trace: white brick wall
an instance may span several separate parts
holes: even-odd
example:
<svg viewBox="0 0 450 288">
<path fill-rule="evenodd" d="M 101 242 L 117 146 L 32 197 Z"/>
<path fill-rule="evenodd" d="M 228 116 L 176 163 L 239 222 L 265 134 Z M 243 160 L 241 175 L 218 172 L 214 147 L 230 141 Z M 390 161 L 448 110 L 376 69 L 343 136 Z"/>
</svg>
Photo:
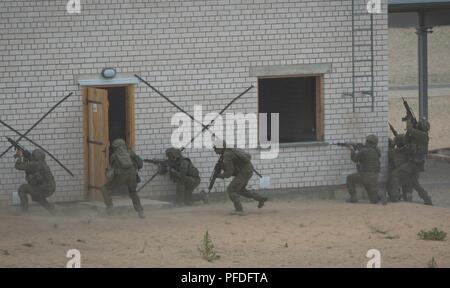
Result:
<svg viewBox="0 0 450 288">
<path fill-rule="evenodd" d="M 58 189 L 53 201 L 82 200 L 84 192 L 83 181 L 82 108 L 80 90 L 76 80 L 79 75 L 99 73 L 105 66 L 112 66 L 122 73 L 138 73 L 174 101 L 193 113 L 193 104 L 202 104 L 205 112 L 218 111 L 230 100 L 252 84 L 257 86 L 257 79 L 249 75 L 249 67 L 278 65 L 332 63 L 332 71 L 324 76 L 325 140 L 330 142 L 347 140 L 362 141 L 366 134 L 375 133 L 380 137 L 384 167 L 386 166 L 388 101 L 387 89 L 387 23 L 386 4 L 382 3 L 384 14 L 375 16 L 375 111 L 352 112 L 351 100 L 340 95 L 351 90 L 351 0 L 331 0 L 226 0 L 216 1 L 98 0 L 82 1 L 82 14 L 67 14 L 65 8 L 67 1 L 1 0 L 0 5 L 0 101 L 1 119 L 23 132 L 54 104 L 69 91 L 75 91 L 74 95 L 36 128 L 29 136 L 52 152 L 75 173 L 75 178 L 70 177 L 51 160 L 48 161 L 57 179 Z M 259 150 L 252 151 L 255 166 L 265 175 L 270 176 L 275 189 L 340 184 L 340 175 L 354 172 L 354 167 L 346 150 L 328 146 L 282 147 L 279 159 L 267 161 L 259 160 Z M 137 90 L 136 106 L 137 152 L 146 157 L 160 157 L 170 142 L 171 131 L 170 118 L 177 111 L 141 83 Z M 11 201 L 11 194 L 24 181 L 22 173 L 15 171 L 11 153 L 0 159 L 0 202 Z M 205 188 L 216 157 L 212 151 L 190 150 L 187 154 L 199 166 L 203 180 L 200 188 Z M 257 112 L 257 88 L 233 105 L 228 112 Z M 141 194 L 173 193 L 174 187 L 166 177 L 159 177 Z M 154 167 L 147 166 L 142 176 L 144 180 L 154 172 Z M 14 135 L 4 128 L 0 127 L 0 135 Z M 364 9 L 366 0 L 358 0 L 359 8 Z M 0 146 L 2 152 L 7 146 L 7 142 L 1 141 Z M 225 183 L 219 180 L 218 189 L 223 189 Z M 257 186 L 257 177 L 253 177 L 251 185 Z"/>
</svg>

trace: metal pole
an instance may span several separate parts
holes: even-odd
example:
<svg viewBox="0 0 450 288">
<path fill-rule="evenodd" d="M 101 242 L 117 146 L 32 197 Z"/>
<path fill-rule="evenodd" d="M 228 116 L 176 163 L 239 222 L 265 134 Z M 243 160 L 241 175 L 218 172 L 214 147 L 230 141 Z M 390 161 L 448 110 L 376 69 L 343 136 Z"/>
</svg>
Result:
<svg viewBox="0 0 450 288">
<path fill-rule="evenodd" d="M 425 23 L 425 16 L 424 12 L 419 12 L 418 16 L 419 24 L 416 29 L 416 33 L 418 36 L 418 69 L 419 91 L 419 118 L 424 118 L 422 117 L 428 118 L 428 70 L 427 47 L 427 34 L 432 32 L 431 27 L 427 27 Z"/>
<path fill-rule="evenodd" d="M 355 34 L 355 18 L 355 5 L 354 0 L 352 0 L 352 101 L 353 103 L 352 104 L 353 112 L 355 112 Z"/>
<path fill-rule="evenodd" d="M 373 113 L 374 109 L 374 96 L 375 98 L 374 91 L 374 34 L 374 30 L 373 26 L 374 24 L 373 13 L 370 14 L 371 28 L 370 36 L 371 46 L 371 92 L 371 110 Z"/>
</svg>

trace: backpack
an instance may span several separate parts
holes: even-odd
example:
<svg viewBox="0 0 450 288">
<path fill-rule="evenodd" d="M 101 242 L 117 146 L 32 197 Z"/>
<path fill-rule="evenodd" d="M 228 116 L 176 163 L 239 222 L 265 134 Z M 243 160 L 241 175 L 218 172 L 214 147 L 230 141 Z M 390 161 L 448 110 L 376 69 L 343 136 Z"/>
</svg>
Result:
<svg viewBox="0 0 450 288">
<path fill-rule="evenodd" d="M 251 155 L 242 149 L 238 148 L 234 148 L 233 151 L 238 157 L 238 158 L 243 159 L 245 159 L 250 161 L 251 159 Z"/>
<path fill-rule="evenodd" d="M 129 153 L 127 149 L 122 149 L 124 148 L 120 147 L 114 152 L 114 157 L 113 155 L 116 164 L 118 168 L 124 169 L 128 169 L 133 167 L 133 163 Z"/>
</svg>

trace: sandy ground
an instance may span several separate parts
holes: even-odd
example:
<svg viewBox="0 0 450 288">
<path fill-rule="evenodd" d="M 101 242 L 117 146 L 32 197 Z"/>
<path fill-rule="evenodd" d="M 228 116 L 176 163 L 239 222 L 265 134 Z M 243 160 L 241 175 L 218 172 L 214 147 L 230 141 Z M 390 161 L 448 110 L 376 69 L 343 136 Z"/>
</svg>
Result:
<svg viewBox="0 0 450 288">
<path fill-rule="evenodd" d="M 1 210 L 0 215 L 0 267 L 65 267 L 67 261 L 66 252 L 73 248 L 81 250 L 82 267 L 365 267 L 368 260 L 365 255 L 368 250 L 373 248 L 380 249 L 383 267 L 425 267 L 433 256 L 439 267 L 450 267 L 450 247 L 448 241 L 426 241 L 418 239 L 417 233 L 421 230 L 437 227 L 450 233 L 450 209 L 441 207 L 430 207 L 415 203 L 398 203 L 385 206 L 366 204 L 347 204 L 340 199 L 330 200 L 311 199 L 297 196 L 275 198 L 262 209 L 257 209 L 255 202 L 245 204 L 247 216 L 231 215 L 232 207 L 231 202 L 217 202 L 187 207 L 146 211 L 147 219 L 139 220 L 133 212 L 110 216 L 98 215 L 93 211 L 66 212 L 58 217 L 50 217 L 37 206 L 26 216 L 13 216 L 11 211 Z M 211 263 L 203 259 L 198 251 L 203 235 L 208 230 L 221 258 Z"/>
</svg>

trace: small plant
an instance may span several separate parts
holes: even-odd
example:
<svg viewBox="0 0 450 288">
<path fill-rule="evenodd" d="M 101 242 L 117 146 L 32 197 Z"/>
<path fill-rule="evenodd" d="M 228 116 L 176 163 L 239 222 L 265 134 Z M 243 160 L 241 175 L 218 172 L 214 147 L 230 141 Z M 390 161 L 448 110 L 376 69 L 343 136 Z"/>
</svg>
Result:
<svg viewBox="0 0 450 288">
<path fill-rule="evenodd" d="M 211 262 L 220 258 L 216 251 L 213 243 L 210 237 L 208 230 L 204 233 L 203 239 L 201 245 L 199 248 L 199 250 L 203 258 L 209 262 Z"/>
<path fill-rule="evenodd" d="M 434 257 L 432 257 L 432 258 L 428 263 L 428 268 L 437 268 L 437 264 Z"/>
<path fill-rule="evenodd" d="M 435 227 L 434 228 L 428 231 L 422 230 L 418 233 L 419 238 L 423 240 L 443 241 L 444 241 L 447 235 L 447 233 Z"/>
</svg>

